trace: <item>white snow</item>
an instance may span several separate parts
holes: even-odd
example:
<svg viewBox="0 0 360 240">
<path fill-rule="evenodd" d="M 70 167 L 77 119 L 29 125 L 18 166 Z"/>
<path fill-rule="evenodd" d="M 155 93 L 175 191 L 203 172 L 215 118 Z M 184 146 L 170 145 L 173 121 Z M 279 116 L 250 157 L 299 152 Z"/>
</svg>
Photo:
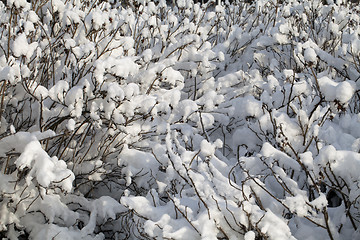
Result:
<svg viewBox="0 0 360 240">
<path fill-rule="evenodd" d="M 314 49 L 309 47 L 310 48 L 306 48 L 304 52 L 304 57 L 306 62 L 308 62 L 312 64 L 316 64 L 317 60 L 317 55 Z"/>
<path fill-rule="evenodd" d="M 29 186 L 33 178 L 43 187 L 47 187 L 53 182 L 59 182 L 55 184 L 62 187 L 66 191 L 71 191 L 72 187 L 72 182 L 75 178 L 73 173 L 67 168 L 66 164 L 63 160 L 59 160 L 55 157 L 50 157 L 42 148 L 38 141 L 30 141 L 25 147 L 23 152 L 20 156 L 15 162 L 15 163 L 20 170 L 22 170 L 29 167 L 30 171 L 26 177 L 26 181 Z"/>
<path fill-rule="evenodd" d="M 76 123 L 74 119 L 69 119 L 67 123 L 67 129 L 70 131 L 74 131 Z"/>
<path fill-rule="evenodd" d="M 64 96 L 67 91 L 68 91 L 69 87 L 69 86 L 68 82 L 61 80 L 60 79 L 53 87 L 49 89 L 49 95 L 52 100 L 57 101 L 63 102 L 64 100 Z"/>
<path fill-rule="evenodd" d="M 281 7 L 277 1 L 219 1 L 202 4 L 187 0 L 177 0 L 170 4 L 164 0 L 131 2 L 126 6 L 118 1 L 44 1 L 8 0 L 0 5 L 0 115 L 0 235 L 5 239 L 136 239 L 140 237 L 156 239 L 276 239 L 359 239 L 359 228 L 360 111 L 359 100 L 360 50 L 358 5 L 344 1 L 282 1 Z"/>
<path fill-rule="evenodd" d="M 346 81 L 338 83 L 334 81 L 327 77 L 323 77 L 319 79 L 318 80 L 321 92 L 324 94 L 325 98 L 327 101 L 331 101 L 338 100 L 343 104 L 347 103 L 353 96 L 355 92 L 355 83 L 351 81 Z"/>
<path fill-rule="evenodd" d="M 24 56 L 28 59 L 30 59 L 33 54 L 35 50 L 38 46 L 38 43 L 36 42 L 29 44 L 26 36 L 25 33 L 23 33 L 16 37 L 16 38 L 13 44 L 13 48 L 12 49 L 16 57 Z"/>
</svg>

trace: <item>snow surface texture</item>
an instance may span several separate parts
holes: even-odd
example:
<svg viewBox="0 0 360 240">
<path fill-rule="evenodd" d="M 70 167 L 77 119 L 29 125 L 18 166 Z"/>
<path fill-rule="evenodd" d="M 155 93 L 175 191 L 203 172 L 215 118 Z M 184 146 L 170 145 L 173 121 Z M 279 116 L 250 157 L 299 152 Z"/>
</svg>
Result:
<svg viewBox="0 0 360 240">
<path fill-rule="evenodd" d="M 270 0 L 220 2 L 194 3 L 190 0 L 179 0 L 168 6 L 165 0 L 118 1 L 66 0 L 39 1 L 9 0 L 0 2 L 0 148 L 0 239 L 222 239 L 239 240 L 272 239 L 360 239 L 360 84 L 360 6 L 346 1 Z"/>
</svg>

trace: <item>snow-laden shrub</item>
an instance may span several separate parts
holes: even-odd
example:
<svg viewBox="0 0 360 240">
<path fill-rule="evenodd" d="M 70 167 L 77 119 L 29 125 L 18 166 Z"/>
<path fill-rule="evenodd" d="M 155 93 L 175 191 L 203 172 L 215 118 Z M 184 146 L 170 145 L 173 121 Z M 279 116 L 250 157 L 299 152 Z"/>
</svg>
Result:
<svg viewBox="0 0 360 240">
<path fill-rule="evenodd" d="M 236 1 L 230 4 L 210 2 L 203 4 L 180 0 L 170 6 L 164 1 L 94 1 L 90 0 L 46 1 L 9 0 L 0 4 L 0 111 L 1 115 L 0 136 L 0 237 L 12 239 L 222 239 L 358 239 L 359 233 L 360 105 L 358 80 L 360 73 L 359 7 L 342 1 L 264 1 Z"/>
</svg>

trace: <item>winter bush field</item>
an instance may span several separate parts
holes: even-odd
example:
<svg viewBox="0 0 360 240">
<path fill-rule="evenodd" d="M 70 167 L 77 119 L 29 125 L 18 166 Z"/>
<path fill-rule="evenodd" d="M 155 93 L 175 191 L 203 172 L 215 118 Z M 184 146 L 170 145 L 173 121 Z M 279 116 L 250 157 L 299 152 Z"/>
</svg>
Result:
<svg viewBox="0 0 360 240">
<path fill-rule="evenodd" d="M 0 238 L 5 239 L 241 239 L 247 240 L 274 239 L 360 239 L 360 46 L 360 6 L 346 1 L 271 0 L 195 3 L 190 0 L 179 0 L 170 5 L 163 0 L 108 1 L 90 0 L 9 0 L 0 2 Z"/>
</svg>

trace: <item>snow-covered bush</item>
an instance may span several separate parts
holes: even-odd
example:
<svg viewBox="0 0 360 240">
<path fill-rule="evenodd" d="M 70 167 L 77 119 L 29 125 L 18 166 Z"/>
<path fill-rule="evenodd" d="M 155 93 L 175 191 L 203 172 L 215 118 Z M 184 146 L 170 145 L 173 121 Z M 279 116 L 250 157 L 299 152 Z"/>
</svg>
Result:
<svg viewBox="0 0 360 240">
<path fill-rule="evenodd" d="M 165 0 L 152 1 L 40 0 L 28 2 L 24 0 L 10 0 L 0 3 L 0 111 L 1 115 L 0 136 L 0 237 L 11 239 L 316 239 L 359 239 L 360 203 L 360 99 L 358 82 L 360 71 L 359 6 L 343 1 L 271 0 L 195 3 L 191 0 L 179 0 L 168 6 Z"/>
</svg>

